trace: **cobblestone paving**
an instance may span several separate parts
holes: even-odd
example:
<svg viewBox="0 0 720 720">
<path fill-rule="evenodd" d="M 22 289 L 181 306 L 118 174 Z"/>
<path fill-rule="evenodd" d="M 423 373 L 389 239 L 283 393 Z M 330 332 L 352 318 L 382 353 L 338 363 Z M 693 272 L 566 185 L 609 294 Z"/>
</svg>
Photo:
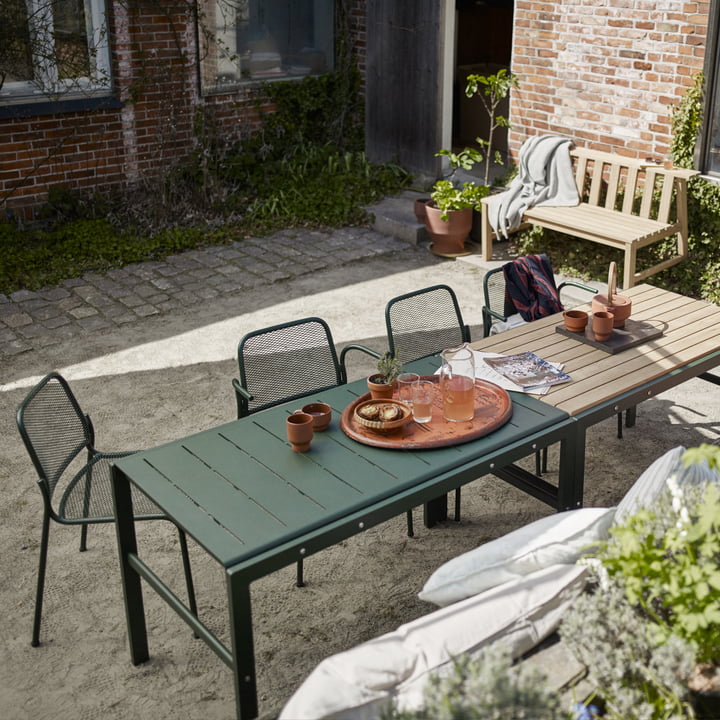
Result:
<svg viewBox="0 0 720 720">
<path fill-rule="evenodd" d="M 87 273 L 80 278 L 66 280 L 58 285 L 34 291 L 20 290 L 8 295 L 0 294 L 0 356 L 11 357 L 88 333 L 109 330 L 149 317 L 171 312 L 176 309 L 320 270 L 408 248 L 407 242 L 364 228 L 343 228 L 329 231 L 305 230 L 285 230 L 264 238 L 252 238 L 169 256 L 166 260 L 137 263 L 105 273 Z"/>
</svg>

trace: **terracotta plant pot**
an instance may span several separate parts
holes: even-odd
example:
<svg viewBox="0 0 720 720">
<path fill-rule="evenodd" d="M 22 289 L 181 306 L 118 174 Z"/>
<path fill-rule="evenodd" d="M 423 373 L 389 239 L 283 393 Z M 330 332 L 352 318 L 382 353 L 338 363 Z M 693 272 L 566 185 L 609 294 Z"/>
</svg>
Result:
<svg viewBox="0 0 720 720">
<path fill-rule="evenodd" d="M 465 254 L 465 244 L 472 229 L 473 215 L 472 208 L 454 211 L 450 211 L 447 222 L 441 219 L 441 211 L 437 208 L 428 203 L 426 207 L 426 213 L 425 224 L 432 241 L 432 248 L 433 253 L 443 256 Z"/>
<path fill-rule="evenodd" d="M 588 312 L 577 310 L 563 311 L 563 317 L 566 329 L 573 332 L 583 332 L 588 324 Z"/>
<path fill-rule="evenodd" d="M 614 320 L 614 316 L 611 312 L 603 311 L 593 313 L 592 320 L 592 327 L 594 335 L 596 341 L 603 342 L 609 339 L 612 333 Z"/>
<path fill-rule="evenodd" d="M 426 214 L 426 203 L 430 201 L 430 198 L 426 197 L 421 198 L 416 198 L 414 201 L 414 213 L 418 223 L 425 224 Z"/>
<path fill-rule="evenodd" d="M 384 380 L 384 376 L 377 374 L 369 377 L 367 381 L 368 388 L 371 394 L 371 399 L 393 399 L 394 383 L 387 384 Z"/>
</svg>

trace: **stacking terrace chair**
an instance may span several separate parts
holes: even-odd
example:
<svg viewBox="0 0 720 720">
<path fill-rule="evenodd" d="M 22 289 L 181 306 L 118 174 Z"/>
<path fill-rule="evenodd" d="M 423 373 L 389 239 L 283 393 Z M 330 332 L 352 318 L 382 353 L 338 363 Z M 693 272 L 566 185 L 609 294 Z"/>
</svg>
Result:
<svg viewBox="0 0 720 720">
<path fill-rule="evenodd" d="M 470 329 L 464 322 L 455 292 L 448 285 L 434 285 L 398 296 L 390 300 L 386 305 L 385 316 L 389 351 L 405 363 L 437 354 L 446 348 L 455 347 L 470 340 Z M 454 519 L 459 522 L 460 512 L 461 491 L 459 487 L 455 492 L 455 504 Z M 413 536 L 412 514 L 408 512 L 408 535 Z"/>
<path fill-rule="evenodd" d="M 386 305 L 385 316 L 389 349 L 392 354 L 397 354 L 403 363 L 409 362 L 436 354 L 449 347 L 454 347 L 470 340 L 470 329 L 464 322 L 455 292 L 448 285 L 435 285 L 398 296 L 390 300 Z"/>
<path fill-rule="evenodd" d="M 561 295 L 562 290 L 567 287 L 575 287 L 592 294 L 598 293 L 596 289 L 569 279 L 556 286 L 552 267 L 546 254 L 518 258 L 486 273 L 483 280 L 484 305 L 482 309 L 484 337 L 507 327 L 543 317 L 563 310 Z M 514 300 L 508 287 L 508 278 L 518 277 L 518 268 L 522 268 L 526 282 L 521 300 Z M 522 306 L 517 308 L 516 303 Z"/>
<path fill-rule="evenodd" d="M 351 344 L 344 347 L 338 356 L 330 329 L 327 323 L 319 317 L 310 317 L 252 331 L 243 337 L 238 346 L 239 380 L 233 377 L 232 384 L 236 394 L 238 417 L 244 417 L 265 408 L 320 392 L 347 383 L 346 358 L 349 351 L 358 350 L 379 359 L 380 353 L 361 345 Z M 297 587 L 303 586 L 303 564 L 301 558 L 297 565 Z"/>
<path fill-rule="evenodd" d="M 132 453 L 103 453 L 95 448 L 94 430 L 89 416 L 83 413 L 67 382 L 60 374 L 54 372 L 49 374 L 34 387 L 19 406 L 17 413 L 17 427 L 38 475 L 38 485 L 43 498 L 43 517 L 32 646 L 38 646 L 40 630 L 50 527 L 51 520 L 68 525 L 81 525 L 80 551 L 86 551 L 88 525 L 115 522 L 111 486 L 111 464 L 113 460 Z M 168 519 L 143 493 L 133 488 L 133 503 L 136 520 Z M 185 532 L 178 528 L 190 609 L 197 616 L 197 610 Z"/>
</svg>

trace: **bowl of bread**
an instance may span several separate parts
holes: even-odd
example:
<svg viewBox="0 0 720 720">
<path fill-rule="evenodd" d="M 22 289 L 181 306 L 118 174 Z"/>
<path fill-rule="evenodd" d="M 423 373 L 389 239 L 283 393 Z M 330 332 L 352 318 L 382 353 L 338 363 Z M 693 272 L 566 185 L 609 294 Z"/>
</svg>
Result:
<svg viewBox="0 0 720 720">
<path fill-rule="evenodd" d="M 389 432 L 398 429 L 412 420 L 412 411 L 409 405 L 397 400 L 387 399 L 385 400 L 368 400 L 358 403 L 354 412 L 354 418 L 357 423 L 375 432 Z"/>
</svg>

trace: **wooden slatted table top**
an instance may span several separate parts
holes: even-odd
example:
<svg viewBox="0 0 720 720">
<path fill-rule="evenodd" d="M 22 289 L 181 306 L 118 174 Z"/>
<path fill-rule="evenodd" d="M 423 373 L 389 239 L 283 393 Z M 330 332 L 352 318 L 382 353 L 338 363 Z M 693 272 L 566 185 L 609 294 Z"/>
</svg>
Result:
<svg viewBox="0 0 720 720">
<path fill-rule="evenodd" d="M 563 321 L 561 315 L 554 315 L 472 343 L 474 349 L 510 355 L 530 350 L 545 360 L 564 363 L 564 370 L 573 378 L 570 382 L 552 387 L 542 401 L 575 416 L 671 372 L 689 363 L 720 351 L 720 308 L 710 303 L 690 298 L 645 284 L 620 292 L 632 299 L 632 318 L 658 324 L 664 329 L 662 336 L 615 354 L 610 354 L 556 332 L 555 327 Z M 590 304 L 577 309 L 590 310 Z"/>
</svg>

